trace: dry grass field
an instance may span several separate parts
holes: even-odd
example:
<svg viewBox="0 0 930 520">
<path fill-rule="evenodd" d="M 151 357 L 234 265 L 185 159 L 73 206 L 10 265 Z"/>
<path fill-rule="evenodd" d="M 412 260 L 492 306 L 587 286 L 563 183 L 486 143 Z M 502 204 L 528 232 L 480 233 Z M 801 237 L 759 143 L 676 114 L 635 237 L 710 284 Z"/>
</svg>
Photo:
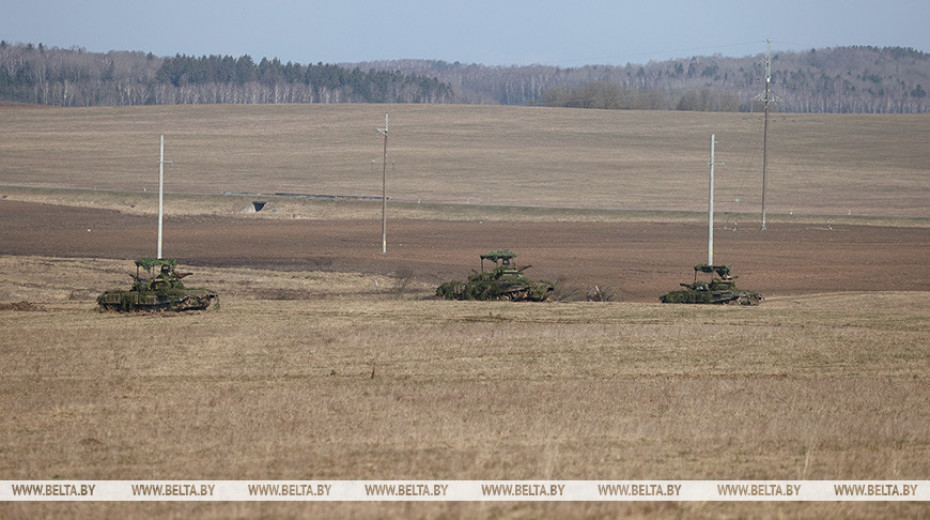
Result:
<svg viewBox="0 0 930 520">
<path fill-rule="evenodd" d="M 0 109 L 0 419 L 0 479 L 920 479 L 930 476 L 930 280 L 928 117 L 778 115 L 773 125 L 771 231 L 749 230 L 755 217 L 739 213 L 757 205 L 761 148 L 758 115 L 612 112 L 489 107 L 348 106 Z M 930 512 L 924 503 L 743 503 L 438 503 L 434 504 L 72 503 L 0 504 L 1 518 L 71 517 L 266 518 L 330 517 L 457 518 L 620 517 L 923 518 Z M 168 251 L 196 273 L 184 282 L 220 292 L 220 309 L 176 315 L 99 313 L 93 309 L 97 292 L 129 285 L 130 258 L 153 253 L 158 134 L 168 135 Z M 466 275 L 484 249 L 509 246 L 534 266 L 532 276 L 576 277 L 582 288 L 605 279 L 619 293 L 618 301 L 521 304 L 437 301 L 430 295 L 441 278 Z M 705 259 L 706 162 L 711 132 L 719 138 L 720 259 L 736 264 L 741 284 L 770 296 L 759 308 L 662 306 L 656 296 L 690 278 L 690 266 Z M 376 131 L 391 111 L 392 241 L 388 256 L 379 254 L 380 204 L 272 199 L 267 213 L 242 214 L 251 197 L 221 197 L 221 191 L 379 195 L 381 141 Z"/>
<path fill-rule="evenodd" d="M 928 351 L 930 300 L 928 293 L 829 294 L 783 299 L 754 308 L 717 308 L 617 303 L 558 303 L 535 305 L 440 302 L 423 298 L 430 288 L 416 285 L 397 292 L 397 280 L 381 278 L 377 293 L 373 277 L 323 273 L 204 268 L 194 276 L 222 293 L 220 310 L 178 315 L 125 315 L 95 312 L 89 287 L 119 286 L 125 279 L 123 263 L 3 256 L 1 293 L 40 303 L 41 310 L 0 310 L 4 339 L 2 351 L 0 474 L 9 479 L 524 479 L 924 479 L 930 470 Z M 126 513 L 209 517 L 325 515 L 468 516 L 532 517 L 542 513 L 594 516 L 641 515 L 865 517 L 921 516 L 927 509 L 916 504 L 680 504 L 564 504 L 560 505 L 456 504 L 389 506 L 373 504 L 270 506 L 251 504 L 73 505 L 0 505 L 9 516 L 57 516 L 81 511 L 120 516 Z M 288 300 L 292 290 L 334 296 Z"/>
<path fill-rule="evenodd" d="M 120 107 L 77 109 L 0 108 L 4 122 L 0 127 L 1 184 L 156 192 L 159 134 L 166 135 L 167 191 L 176 193 L 275 192 L 381 196 L 382 139 L 375 130 L 383 125 L 385 112 L 390 112 L 388 191 L 393 200 L 504 205 L 639 210 L 706 211 L 710 134 L 718 138 L 716 160 L 727 164 L 717 170 L 717 211 L 759 212 L 761 203 L 762 115 L 758 114 L 612 111 L 515 107 L 390 105 L 310 105 L 242 106 L 221 105 L 184 107 Z M 930 183 L 927 178 L 930 161 L 930 119 L 924 115 L 904 116 L 777 114 L 770 123 L 768 210 L 773 213 L 863 215 L 930 216 Z"/>
</svg>

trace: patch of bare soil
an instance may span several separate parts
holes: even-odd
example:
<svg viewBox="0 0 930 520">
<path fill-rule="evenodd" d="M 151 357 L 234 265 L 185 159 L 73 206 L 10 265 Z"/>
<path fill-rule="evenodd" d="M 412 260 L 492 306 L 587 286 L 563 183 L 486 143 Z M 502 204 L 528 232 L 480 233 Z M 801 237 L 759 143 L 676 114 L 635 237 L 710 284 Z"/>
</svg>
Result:
<svg viewBox="0 0 930 520">
<path fill-rule="evenodd" d="M 480 267 L 479 253 L 506 247 L 518 253 L 518 265 L 533 264 L 527 275 L 578 288 L 583 295 L 594 287 L 611 290 L 617 300 L 655 302 L 660 295 L 692 280 L 694 264 L 707 262 L 706 225 L 697 223 L 469 222 L 414 220 L 388 220 L 388 254 L 381 254 L 381 220 L 277 220 L 214 216 L 169 218 L 165 221 L 164 254 L 188 265 L 235 266 L 386 274 L 411 273 L 414 279 L 438 285 L 449 279 L 462 279 Z M 714 263 L 731 265 L 739 286 L 771 296 L 847 291 L 930 291 L 930 264 L 925 260 L 930 249 L 930 229 L 857 226 L 770 225 L 766 231 L 744 226 L 739 229 L 718 229 L 715 234 Z M 134 258 L 156 254 L 156 223 L 153 217 L 128 215 L 114 211 L 3 201 L 0 205 L 0 254 L 60 257 Z"/>
</svg>

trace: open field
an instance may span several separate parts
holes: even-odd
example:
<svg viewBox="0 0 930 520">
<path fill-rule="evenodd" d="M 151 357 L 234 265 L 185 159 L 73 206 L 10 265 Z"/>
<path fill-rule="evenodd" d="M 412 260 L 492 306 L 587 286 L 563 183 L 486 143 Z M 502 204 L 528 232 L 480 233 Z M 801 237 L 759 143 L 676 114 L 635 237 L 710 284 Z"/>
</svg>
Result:
<svg viewBox="0 0 930 520">
<path fill-rule="evenodd" d="M 311 105 L 247 106 L 210 106 L 67 109 L 0 108 L 0 184 L 109 189 L 124 191 L 157 191 L 158 135 L 165 134 L 168 193 L 274 192 L 381 196 L 382 139 L 376 132 L 390 111 L 388 190 L 394 200 L 600 209 L 700 211 L 706 209 L 710 134 L 718 138 L 716 161 L 727 163 L 717 169 L 717 210 L 723 212 L 761 210 L 762 120 L 759 114 L 611 111 L 509 107 L 396 105 Z M 930 200 L 930 116 L 776 114 L 770 123 L 768 210 L 773 213 L 860 215 L 929 216 Z"/>
<path fill-rule="evenodd" d="M 220 310 L 178 315 L 125 315 L 95 312 L 89 287 L 118 286 L 126 280 L 124 262 L 0 256 L 1 293 L 40 303 L 42 311 L 1 310 L 2 350 L 0 474 L 9 479 L 411 479 L 677 479 L 924 479 L 928 472 L 930 292 L 820 294 L 779 299 L 751 309 L 619 303 L 484 304 L 423 300 L 430 288 L 415 284 L 398 293 L 398 279 L 380 278 L 382 292 L 373 291 L 374 276 L 203 267 L 192 277 L 222 293 Z M 267 515 L 507 517 L 651 515 L 655 516 L 918 517 L 927 513 L 926 505 L 908 504 L 449 504 L 372 504 L 188 504 L 2 504 L 3 517 L 74 514 L 221 517 Z M 327 298 L 284 298 L 332 291 Z"/>
<path fill-rule="evenodd" d="M 930 476 L 930 147 L 930 119 L 925 116 L 776 116 L 772 132 L 769 230 L 758 230 L 758 198 L 761 134 L 759 115 L 616 112 L 494 107 L 367 106 L 159 107 L 72 109 L 0 108 L 0 468 L 2 479 L 914 479 Z M 44 504 L 0 504 L 0 517 L 467 517 L 698 517 L 921 518 L 930 514 L 927 505 L 910 503 L 430 504 Z M 220 309 L 180 315 L 96 313 L 93 298 L 107 288 L 129 287 L 132 257 L 154 256 L 158 134 L 169 136 L 165 252 L 196 273 L 184 282 L 220 292 Z M 478 268 L 478 254 L 501 247 L 514 249 L 531 276 L 555 281 L 564 300 L 581 300 L 595 286 L 610 291 L 615 301 L 518 304 L 437 301 L 431 295 L 438 284 Z M 715 261 L 733 265 L 740 286 L 767 295 L 759 308 L 662 306 L 657 296 L 692 278 L 691 266 L 706 260 L 707 149 L 712 131 L 720 139 Z M 219 195 L 223 191 L 380 195 L 380 139 L 375 130 L 391 111 L 388 254 L 380 254 L 380 203 Z M 242 213 L 253 199 L 270 201 L 262 213 Z"/>
</svg>

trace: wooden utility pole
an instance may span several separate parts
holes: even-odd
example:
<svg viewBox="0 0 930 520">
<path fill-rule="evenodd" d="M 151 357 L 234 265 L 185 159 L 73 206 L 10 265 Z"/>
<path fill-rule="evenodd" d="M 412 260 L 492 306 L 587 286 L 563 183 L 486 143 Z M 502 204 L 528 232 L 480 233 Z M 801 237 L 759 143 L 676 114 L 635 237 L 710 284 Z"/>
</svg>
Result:
<svg viewBox="0 0 930 520">
<path fill-rule="evenodd" d="M 710 161 L 709 201 L 708 235 L 708 256 L 707 265 L 713 265 L 713 242 L 714 220 L 714 178 L 715 156 L 715 135 L 712 134 L 711 138 Z"/>
<path fill-rule="evenodd" d="M 377 130 L 384 135 L 383 169 L 382 174 L 382 254 L 386 254 L 386 203 L 387 199 L 386 194 L 386 174 L 387 158 L 388 136 L 388 113 L 385 116 L 385 128 Z"/>
<path fill-rule="evenodd" d="M 161 135 L 160 140 L 159 171 L 159 185 L 158 208 L 157 244 L 157 259 L 162 259 L 163 230 L 163 195 L 164 173 L 164 166 L 165 162 L 164 157 L 164 135 Z"/>
</svg>

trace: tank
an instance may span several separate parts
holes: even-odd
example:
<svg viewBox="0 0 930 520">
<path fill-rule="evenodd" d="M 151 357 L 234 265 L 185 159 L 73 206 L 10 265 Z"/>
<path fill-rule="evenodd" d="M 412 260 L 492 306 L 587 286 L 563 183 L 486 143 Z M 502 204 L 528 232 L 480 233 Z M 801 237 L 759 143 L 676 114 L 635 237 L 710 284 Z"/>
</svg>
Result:
<svg viewBox="0 0 930 520">
<path fill-rule="evenodd" d="M 177 260 L 168 258 L 159 259 L 142 258 L 135 261 L 137 269 L 135 275 L 131 275 L 134 281 L 132 288 L 128 290 L 109 290 L 98 296 L 97 300 L 99 308 L 124 312 L 139 311 L 181 311 L 206 309 L 219 300 L 216 291 L 199 288 L 186 288 L 181 280 L 192 273 L 176 272 Z"/>
<path fill-rule="evenodd" d="M 660 300 L 665 303 L 707 304 L 758 305 L 764 297 L 760 294 L 752 291 L 737 289 L 734 280 L 739 277 L 732 276 L 728 265 L 715 265 L 699 264 L 694 267 L 695 275 L 694 281 L 690 284 L 684 283 L 680 284 L 684 289 L 670 292 L 661 296 Z M 698 273 L 710 274 L 710 281 L 698 280 Z"/>
<path fill-rule="evenodd" d="M 450 281 L 439 286 L 436 291 L 437 296 L 450 300 L 498 300 L 521 301 L 545 301 L 555 288 L 550 282 L 529 280 L 522 272 L 532 266 L 519 267 L 512 261 L 517 255 L 509 250 L 495 250 L 481 256 L 481 272 L 474 273 L 465 281 Z M 485 261 L 493 262 L 494 267 L 485 271 Z"/>
</svg>

